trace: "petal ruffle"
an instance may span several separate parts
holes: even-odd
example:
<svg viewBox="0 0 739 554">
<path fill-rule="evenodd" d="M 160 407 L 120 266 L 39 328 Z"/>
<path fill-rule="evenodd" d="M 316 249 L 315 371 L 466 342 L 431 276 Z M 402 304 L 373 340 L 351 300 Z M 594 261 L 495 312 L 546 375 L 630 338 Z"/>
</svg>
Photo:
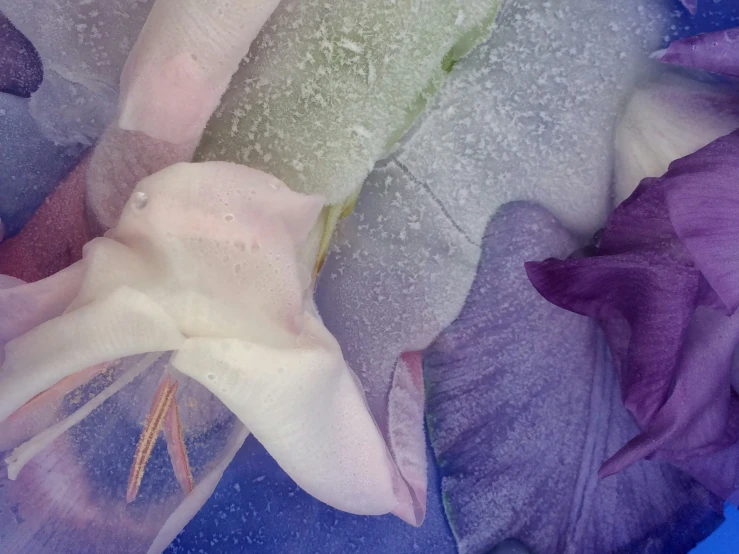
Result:
<svg viewBox="0 0 739 554">
<path fill-rule="evenodd" d="M 525 264 L 529 278 L 541 295 L 560 307 L 598 319 L 605 330 L 621 380 L 624 402 L 641 426 L 646 424 L 665 402 L 674 371 L 680 360 L 681 350 L 700 291 L 701 274 L 694 268 L 684 248 L 678 241 L 664 206 L 665 184 L 646 180 L 611 216 L 598 250 L 599 256 L 561 261 L 553 259 Z"/>
<path fill-rule="evenodd" d="M 737 297 L 731 285 L 735 246 L 736 207 L 726 184 L 736 173 L 739 132 L 735 132 L 674 163 L 661 179 L 647 179 L 612 214 L 592 257 L 526 264 L 530 280 L 544 297 L 563 308 L 597 318 L 605 331 L 619 372 L 624 401 L 643 431 L 603 466 L 601 473 L 607 476 L 648 455 L 671 460 L 683 467 L 695 467 L 694 475 L 718 494 L 727 495 L 737 469 L 717 452 L 736 443 L 739 432 L 739 401 L 731 388 L 732 361 L 739 338 L 739 323 L 734 313 Z M 709 469 L 724 466 L 726 478 L 716 478 Z"/>
</svg>

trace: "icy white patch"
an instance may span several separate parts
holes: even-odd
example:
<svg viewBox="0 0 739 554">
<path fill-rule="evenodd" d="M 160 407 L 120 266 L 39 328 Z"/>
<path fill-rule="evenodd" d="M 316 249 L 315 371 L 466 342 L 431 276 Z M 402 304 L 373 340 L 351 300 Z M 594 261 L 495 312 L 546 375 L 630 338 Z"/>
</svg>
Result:
<svg viewBox="0 0 739 554">
<path fill-rule="evenodd" d="M 82 140 L 89 143 L 95 140 L 114 113 L 120 73 L 130 50 L 153 4 L 153 0 L 31 0 L 21 2 L 14 0 L 0 0 L 0 10 L 36 47 L 44 64 L 45 76 L 43 83 L 32 99 L 33 112 L 41 130 L 51 139 L 68 145 Z"/>
<path fill-rule="evenodd" d="M 512 0 L 503 7 L 491 39 L 457 64 L 451 77 L 442 88 L 437 101 L 396 159 L 428 186 L 455 221 L 477 245 L 490 215 L 507 201 L 529 199 L 541 202 L 576 233 L 591 233 L 601 225 L 608 211 L 612 158 L 610 154 L 616 115 L 639 73 L 649 65 L 648 54 L 658 45 L 664 20 L 657 2 L 631 0 L 615 3 L 594 0 L 533 2 Z"/>
</svg>

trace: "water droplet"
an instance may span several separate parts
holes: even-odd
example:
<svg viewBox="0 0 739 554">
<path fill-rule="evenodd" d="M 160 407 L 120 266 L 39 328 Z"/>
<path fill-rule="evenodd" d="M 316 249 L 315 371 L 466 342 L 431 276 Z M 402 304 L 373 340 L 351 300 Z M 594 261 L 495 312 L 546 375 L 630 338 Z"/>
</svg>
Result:
<svg viewBox="0 0 739 554">
<path fill-rule="evenodd" d="M 229 213 L 224 215 L 224 221 L 227 222 L 233 222 L 234 220 L 234 215 Z"/>
<path fill-rule="evenodd" d="M 284 367 L 278 367 L 277 369 L 277 373 L 280 374 L 284 373 L 285 369 Z"/>
<path fill-rule="evenodd" d="M 243 252 L 244 251 L 246 250 L 246 246 L 244 242 L 242 241 L 235 241 L 234 243 L 234 247 L 238 250 Z"/>
<path fill-rule="evenodd" d="M 216 379 L 216 375 L 213 373 L 208 373 L 206 376 L 206 378 L 210 381 L 215 381 Z"/>
<path fill-rule="evenodd" d="M 242 265 L 239 263 L 238 263 L 234 265 L 234 272 L 238 274 L 239 273 L 240 273 L 242 269 Z"/>
<path fill-rule="evenodd" d="M 261 250 L 261 245 L 258 240 L 254 240 L 251 245 L 251 252 L 255 253 Z"/>
<path fill-rule="evenodd" d="M 137 191 L 132 195 L 131 199 L 132 207 L 136 210 L 143 210 L 147 206 L 149 199 L 146 193 L 141 191 Z"/>
</svg>

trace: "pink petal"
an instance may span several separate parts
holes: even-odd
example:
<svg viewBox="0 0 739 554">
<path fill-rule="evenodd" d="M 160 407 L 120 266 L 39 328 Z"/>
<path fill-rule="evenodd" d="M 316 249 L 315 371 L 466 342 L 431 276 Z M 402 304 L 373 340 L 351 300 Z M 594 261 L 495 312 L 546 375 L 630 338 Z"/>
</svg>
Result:
<svg viewBox="0 0 739 554">
<path fill-rule="evenodd" d="M 424 390 L 422 370 L 422 357 L 420 352 L 404 353 L 396 364 L 388 407 L 388 434 L 390 451 L 411 494 L 412 504 L 400 506 L 404 511 L 395 510 L 395 514 L 405 521 L 415 526 L 420 526 L 424 520 L 426 508 L 427 476 L 426 457 L 426 439 L 424 431 Z"/>
<path fill-rule="evenodd" d="M 96 223 L 104 230 L 114 226 L 132 190 L 141 179 L 177 162 L 190 161 L 207 122 L 214 111 L 252 41 L 277 5 L 279 0 L 265 0 L 257 2 L 234 2 L 223 0 L 204 3 L 193 0 L 157 0 L 125 64 L 121 77 L 121 92 L 117 119 L 107 130 L 94 154 L 88 178 L 88 203 Z"/>
</svg>

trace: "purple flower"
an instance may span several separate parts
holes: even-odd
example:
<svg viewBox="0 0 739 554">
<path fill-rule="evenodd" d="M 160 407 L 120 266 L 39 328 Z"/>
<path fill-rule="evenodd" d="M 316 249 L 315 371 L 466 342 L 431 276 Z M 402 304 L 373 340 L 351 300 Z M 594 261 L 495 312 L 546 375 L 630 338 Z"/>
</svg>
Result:
<svg viewBox="0 0 739 554">
<path fill-rule="evenodd" d="M 739 398 L 731 386 L 733 355 L 739 340 L 739 315 L 734 315 L 739 303 L 739 135 L 736 131 L 671 164 L 668 172 L 661 179 L 645 179 L 631 196 L 609 218 L 593 257 L 527 263 L 528 277 L 539 292 L 551 302 L 576 313 L 596 318 L 604 328 L 619 375 L 623 401 L 643 431 L 601 467 L 601 476 L 611 475 L 648 456 L 671 460 L 681 465 L 718 495 L 725 498 L 738 486 L 739 458 L 727 458 L 719 452 L 735 444 L 739 435 Z"/>
<path fill-rule="evenodd" d="M 478 274 L 460 316 L 426 352 L 424 370 L 426 380 L 429 433 L 439 466 L 447 514 L 462 554 L 486 553 L 499 541 L 513 536 L 540 553 L 609 552 L 685 552 L 701 535 L 700 527 L 711 518 L 711 495 L 691 478 L 664 463 L 634 465 L 610 480 L 598 480 L 596 468 L 638 430 L 619 398 L 618 385 L 602 334 L 594 321 L 559 309 L 543 300 L 527 280 L 524 263 L 529 258 L 564 255 L 576 246 L 575 240 L 544 208 L 521 202 L 502 207 L 487 227 Z"/>
</svg>

